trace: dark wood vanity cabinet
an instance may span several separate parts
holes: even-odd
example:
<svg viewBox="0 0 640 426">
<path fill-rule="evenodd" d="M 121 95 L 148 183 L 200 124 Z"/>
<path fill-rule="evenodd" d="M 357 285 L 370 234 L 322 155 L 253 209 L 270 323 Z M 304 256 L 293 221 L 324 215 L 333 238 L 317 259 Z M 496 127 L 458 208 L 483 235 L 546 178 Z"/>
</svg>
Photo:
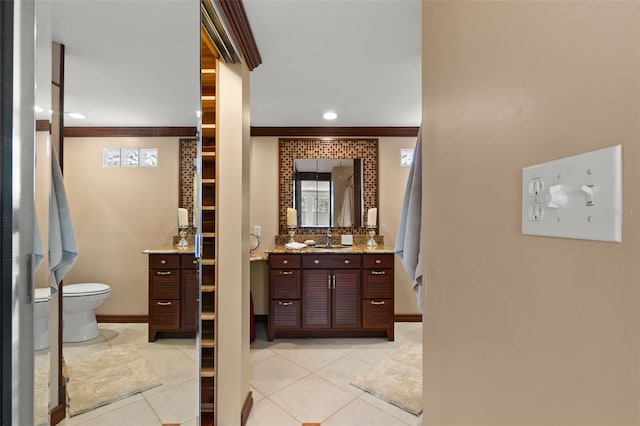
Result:
<svg viewBox="0 0 640 426">
<path fill-rule="evenodd" d="M 158 333 L 164 333 L 172 337 L 195 337 L 198 315 L 198 260 L 191 254 L 149 254 L 149 316 L 148 323 L 149 333 L 148 338 L 150 342 L 155 341 Z"/>
<path fill-rule="evenodd" d="M 268 337 L 270 341 L 276 336 L 358 336 L 385 335 L 393 341 L 394 314 L 393 305 L 393 254 L 372 255 L 368 254 L 275 254 L 270 256 L 269 317 Z"/>
<path fill-rule="evenodd" d="M 269 340 L 273 340 L 275 330 L 295 330 L 300 329 L 301 321 L 301 284 L 300 255 L 272 255 L 269 259 L 270 270 L 269 307 L 269 317 L 268 336 Z"/>
</svg>

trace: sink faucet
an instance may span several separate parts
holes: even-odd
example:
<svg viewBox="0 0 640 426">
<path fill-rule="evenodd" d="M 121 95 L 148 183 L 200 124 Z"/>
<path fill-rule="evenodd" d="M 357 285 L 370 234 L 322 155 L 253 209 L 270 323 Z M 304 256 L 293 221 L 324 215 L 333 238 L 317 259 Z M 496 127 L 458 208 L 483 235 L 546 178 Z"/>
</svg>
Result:
<svg viewBox="0 0 640 426">
<path fill-rule="evenodd" d="M 327 231 L 327 235 L 326 242 L 327 247 L 331 247 L 332 243 L 331 238 L 332 237 L 331 232 L 331 228 L 329 227 Z"/>
</svg>

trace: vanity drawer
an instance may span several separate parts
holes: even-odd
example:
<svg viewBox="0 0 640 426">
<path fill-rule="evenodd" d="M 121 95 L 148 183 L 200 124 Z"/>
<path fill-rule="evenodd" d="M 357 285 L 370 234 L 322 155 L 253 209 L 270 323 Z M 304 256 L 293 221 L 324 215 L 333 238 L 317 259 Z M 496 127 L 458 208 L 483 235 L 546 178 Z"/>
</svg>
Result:
<svg viewBox="0 0 640 426">
<path fill-rule="evenodd" d="M 180 300 L 150 300 L 149 311 L 150 323 L 152 323 L 154 328 L 166 330 L 176 330 L 180 328 Z"/>
<path fill-rule="evenodd" d="M 363 324 L 364 328 L 386 329 L 387 328 L 393 327 L 393 301 L 388 299 L 374 299 L 372 300 L 363 300 Z"/>
<path fill-rule="evenodd" d="M 376 298 L 383 299 L 389 299 L 393 298 L 394 289 L 393 282 L 393 269 L 372 269 L 368 270 L 363 270 L 363 298 L 368 299 L 372 299 Z"/>
<path fill-rule="evenodd" d="M 181 265 L 182 269 L 197 269 L 199 265 L 199 261 L 195 256 L 187 255 L 181 255 Z"/>
<path fill-rule="evenodd" d="M 270 254 L 269 257 L 270 267 L 273 269 L 281 269 L 300 268 L 300 255 L 290 254 Z"/>
<path fill-rule="evenodd" d="M 179 270 L 149 270 L 149 299 L 179 299 L 180 295 Z"/>
<path fill-rule="evenodd" d="M 300 304 L 300 300 L 271 300 L 271 317 L 270 319 L 272 327 L 280 329 L 293 328 L 300 328 L 301 317 Z"/>
<path fill-rule="evenodd" d="M 361 256 L 357 254 L 308 254 L 303 256 L 303 268 L 327 269 L 331 269 L 350 268 L 348 269 L 360 268 L 361 264 Z"/>
<path fill-rule="evenodd" d="M 180 269 L 180 255 L 154 254 L 149 254 L 149 269 Z"/>
<path fill-rule="evenodd" d="M 270 297 L 273 299 L 300 299 L 300 270 L 288 270 L 284 269 L 282 270 L 272 270 L 270 274 Z"/>
<path fill-rule="evenodd" d="M 394 264 L 394 254 L 364 254 L 363 257 L 363 268 L 393 268 Z"/>
</svg>

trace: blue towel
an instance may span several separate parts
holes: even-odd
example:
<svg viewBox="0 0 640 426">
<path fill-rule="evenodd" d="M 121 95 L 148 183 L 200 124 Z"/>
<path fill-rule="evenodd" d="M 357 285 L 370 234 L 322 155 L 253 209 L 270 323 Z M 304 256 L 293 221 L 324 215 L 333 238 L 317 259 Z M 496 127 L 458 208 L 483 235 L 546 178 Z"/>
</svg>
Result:
<svg viewBox="0 0 640 426">
<path fill-rule="evenodd" d="M 55 148 L 51 150 L 52 168 L 52 175 L 51 190 L 49 208 L 49 266 L 50 272 L 55 276 L 55 282 L 52 282 L 52 286 L 55 290 L 64 277 L 74 264 L 78 255 L 78 251 L 69 207 L 64 186 L 63 178 Z"/>
<path fill-rule="evenodd" d="M 402 265 L 407 272 L 413 283 L 413 289 L 417 297 L 417 305 L 423 313 L 423 286 L 422 282 L 423 266 L 421 249 L 422 233 L 421 219 L 422 209 L 422 130 L 420 127 L 405 192 L 396 242 L 395 251 L 402 261 Z"/>
</svg>

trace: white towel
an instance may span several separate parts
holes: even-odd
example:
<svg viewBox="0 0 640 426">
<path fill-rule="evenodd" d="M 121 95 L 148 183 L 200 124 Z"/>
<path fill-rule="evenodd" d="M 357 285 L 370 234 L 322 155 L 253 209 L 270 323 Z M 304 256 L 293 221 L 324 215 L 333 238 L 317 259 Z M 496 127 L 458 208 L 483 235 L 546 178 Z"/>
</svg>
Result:
<svg viewBox="0 0 640 426">
<path fill-rule="evenodd" d="M 64 277 L 74 264 L 78 255 L 78 251 L 68 203 L 64 186 L 63 178 L 55 148 L 51 150 L 52 168 L 52 178 L 49 208 L 49 268 L 55 279 L 51 286 L 56 289 Z"/>
<path fill-rule="evenodd" d="M 413 289 L 417 296 L 417 304 L 421 312 L 423 312 L 423 285 L 422 281 L 423 267 L 421 248 L 422 234 L 421 218 L 422 210 L 422 156 L 421 152 L 422 138 L 422 130 L 420 127 L 405 192 L 396 242 L 395 252 L 401 258 L 403 266 L 413 282 Z"/>
</svg>

